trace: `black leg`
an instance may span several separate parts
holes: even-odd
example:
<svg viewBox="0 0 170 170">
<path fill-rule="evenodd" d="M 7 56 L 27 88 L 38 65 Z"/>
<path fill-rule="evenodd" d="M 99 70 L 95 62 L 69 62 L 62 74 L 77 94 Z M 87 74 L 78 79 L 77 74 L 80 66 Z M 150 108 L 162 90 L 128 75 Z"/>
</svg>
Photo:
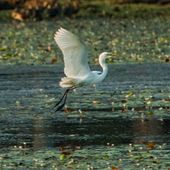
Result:
<svg viewBox="0 0 170 170">
<path fill-rule="evenodd" d="M 67 88 L 60 100 L 55 104 L 54 108 L 58 106 L 63 100 L 65 96 L 66 96 L 70 89 L 69 87 L 68 90 Z"/>
<path fill-rule="evenodd" d="M 55 110 L 56 113 L 58 111 L 61 110 L 63 108 L 66 102 L 67 96 L 69 91 L 71 90 L 71 88 L 69 88 L 64 93 L 60 100 L 59 100 L 59 102 L 56 103 L 55 105 L 54 108 L 56 108 Z M 59 105 L 63 101 L 63 104 Z M 58 106 L 58 108 L 56 108 Z M 63 100 L 64 100 L 64 101 Z"/>
<path fill-rule="evenodd" d="M 65 95 L 63 99 L 64 99 L 63 103 L 57 108 L 56 108 L 55 112 L 56 112 L 62 109 L 65 105 L 67 99 L 67 95 L 69 91 L 65 94 Z"/>
</svg>

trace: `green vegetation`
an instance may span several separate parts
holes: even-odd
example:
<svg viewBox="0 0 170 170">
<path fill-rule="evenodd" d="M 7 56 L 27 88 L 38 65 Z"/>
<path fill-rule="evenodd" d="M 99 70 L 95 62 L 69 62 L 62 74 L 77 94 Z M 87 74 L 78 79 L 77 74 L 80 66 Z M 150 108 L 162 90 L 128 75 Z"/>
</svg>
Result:
<svg viewBox="0 0 170 170">
<path fill-rule="evenodd" d="M 85 170 L 90 169 L 88 170 L 95 169 L 111 170 L 126 169 L 130 170 L 137 169 L 168 169 L 170 165 L 168 157 L 170 156 L 169 152 L 166 153 L 166 157 L 164 157 L 165 151 L 167 147 L 166 144 L 161 145 L 157 145 L 153 143 L 148 143 L 145 145 L 125 145 L 115 146 L 111 144 L 104 146 L 95 146 L 95 151 L 93 147 L 80 147 L 78 146 L 74 148 L 69 147 L 65 147 L 58 149 L 51 148 L 42 150 L 33 151 L 29 151 L 21 146 L 18 148 L 16 147 L 11 149 L 8 153 L 4 152 L 5 153 L 0 154 L 0 165 L 1 169 L 18 169 L 16 168 L 23 169 L 49 169 L 53 170 L 58 169 Z"/>
<path fill-rule="evenodd" d="M 98 56 L 101 51 L 111 51 L 115 57 L 114 63 L 124 63 L 131 62 L 129 63 L 158 62 L 156 63 L 165 62 L 169 62 L 170 58 L 170 21 L 168 18 L 158 17 L 154 18 L 150 18 L 144 19 L 138 18 L 118 19 L 114 18 L 82 19 L 62 19 L 54 21 L 28 22 L 24 22 L 0 23 L 1 31 L 0 37 L 1 41 L 0 52 L 0 64 L 47 64 L 61 61 L 61 53 L 54 41 L 53 37 L 56 30 L 61 26 L 79 35 L 89 48 L 91 50 L 90 63 L 94 64 L 98 62 Z"/>
<path fill-rule="evenodd" d="M 169 62 L 170 58 L 170 19 L 170 6 L 150 5 L 142 4 L 134 5 L 114 5 L 110 6 L 106 3 L 101 6 L 101 4 L 92 4 L 87 7 L 87 4 L 82 5 L 78 13 L 70 18 L 68 17 L 60 17 L 55 18 L 50 21 L 45 20 L 37 22 L 33 22 L 30 20 L 20 21 L 11 21 L 9 11 L 0 11 L 0 17 L 3 22 L 0 22 L 1 32 L 0 37 L 1 41 L 0 52 L 0 64 L 46 64 L 60 62 L 60 58 L 61 54 L 54 41 L 53 37 L 56 30 L 61 26 L 79 35 L 91 50 L 91 55 L 90 60 L 91 64 L 96 64 L 98 54 L 103 51 L 111 51 L 115 57 L 114 63 L 124 63 L 128 62 L 132 63 L 155 62 L 159 63 L 162 62 Z"/>
</svg>

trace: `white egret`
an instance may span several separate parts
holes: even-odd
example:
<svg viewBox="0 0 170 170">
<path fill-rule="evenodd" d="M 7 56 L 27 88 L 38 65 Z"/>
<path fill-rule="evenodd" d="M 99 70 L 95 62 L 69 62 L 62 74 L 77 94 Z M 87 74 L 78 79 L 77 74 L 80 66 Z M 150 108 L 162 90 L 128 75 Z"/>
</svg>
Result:
<svg viewBox="0 0 170 170">
<path fill-rule="evenodd" d="M 105 59 L 110 57 L 110 53 L 106 52 L 101 53 L 99 56 L 99 63 L 103 70 L 102 72 L 98 71 L 91 71 L 91 70 L 88 64 L 88 50 L 78 37 L 72 33 L 66 30 L 67 29 L 60 28 L 55 34 L 54 38 L 57 44 L 61 50 L 63 54 L 64 58 L 64 72 L 66 76 L 66 77 L 61 78 L 61 80 L 59 84 L 62 88 L 66 88 L 66 90 L 62 97 L 59 101 L 55 106 L 55 111 L 58 111 L 62 109 L 65 105 L 67 97 L 67 95 L 69 91 L 81 86 L 98 83 L 104 80 L 108 72 L 108 67 L 105 61 Z M 63 100 L 63 104 L 61 104 L 62 102 Z"/>
</svg>

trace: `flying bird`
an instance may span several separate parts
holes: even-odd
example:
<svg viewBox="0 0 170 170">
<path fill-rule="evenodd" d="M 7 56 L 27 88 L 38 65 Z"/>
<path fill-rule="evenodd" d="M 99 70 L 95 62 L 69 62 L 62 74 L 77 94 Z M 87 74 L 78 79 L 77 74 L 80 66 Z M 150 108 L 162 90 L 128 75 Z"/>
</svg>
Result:
<svg viewBox="0 0 170 170">
<path fill-rule="evenodd" d="M 111 57 L 111 53 L 106 52 L 102 52 L 99 56 L 99 63 L 102 68 L 103 72 L 97 71 L 91 71 L 91 70 L 88 63 L 88 51 L 86 47 L 77 36 L 67 30 L 63 28 L 60 28 L 55 34 L 54 38 L 58 46 L 61 50 L 63 55 L 64 61 L 64 69 L 65 77 L 61 78 L 61 80 L 59 84 L 62 88 L 66 88 L 66 89 L 63 95 L 60 100 L 56 103 L 54 107 L 56 112 L 62 109 L 65 105 L 68 93 L 75 88 L 87 85 L 92 85 L 100 82 L 103 81 L 106 76 L 108 72 L 108 67 L 105 61 L 106 59 Z"/>
</svg>

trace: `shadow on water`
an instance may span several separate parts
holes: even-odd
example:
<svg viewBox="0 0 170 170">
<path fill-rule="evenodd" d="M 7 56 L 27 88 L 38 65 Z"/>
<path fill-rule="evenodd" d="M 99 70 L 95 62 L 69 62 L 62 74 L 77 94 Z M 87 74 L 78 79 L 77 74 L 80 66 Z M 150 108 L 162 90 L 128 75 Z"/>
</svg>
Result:
<svg viewBox="0 0 170 170">
<path fill-rule="evenodd" d="M 5 120 L 0 122 L 1 126 L 0 145 L 1 148 L 6 147 L 23 145 L 25 143 L 30 147 L 36 148 L 55 147 L 66 145 L 78 145 L 82 146 L 87 145 L 105 145 L 108 143 L 119 145 L 121 144 L 138 143 L 144 143 L 150 141 L 157 143 L 170 143 L 170 134 L 169 136 L 170 128 L 170 119 L 160 120 L 152 118 L 146 120 L 138 119 L 133 119 L 119 118 L 107 119 L 103 118 L 95 119 L 91 118 L 91 120 L 84 118 L 81 124 L 77 118 L 77 121 L 67 118 L 64 122 L 57 119 L 44 119 L 41 117 L 28 120 L 29 119 L 21 120 L 15 120 L 8 122 Z"/>
</svg>

